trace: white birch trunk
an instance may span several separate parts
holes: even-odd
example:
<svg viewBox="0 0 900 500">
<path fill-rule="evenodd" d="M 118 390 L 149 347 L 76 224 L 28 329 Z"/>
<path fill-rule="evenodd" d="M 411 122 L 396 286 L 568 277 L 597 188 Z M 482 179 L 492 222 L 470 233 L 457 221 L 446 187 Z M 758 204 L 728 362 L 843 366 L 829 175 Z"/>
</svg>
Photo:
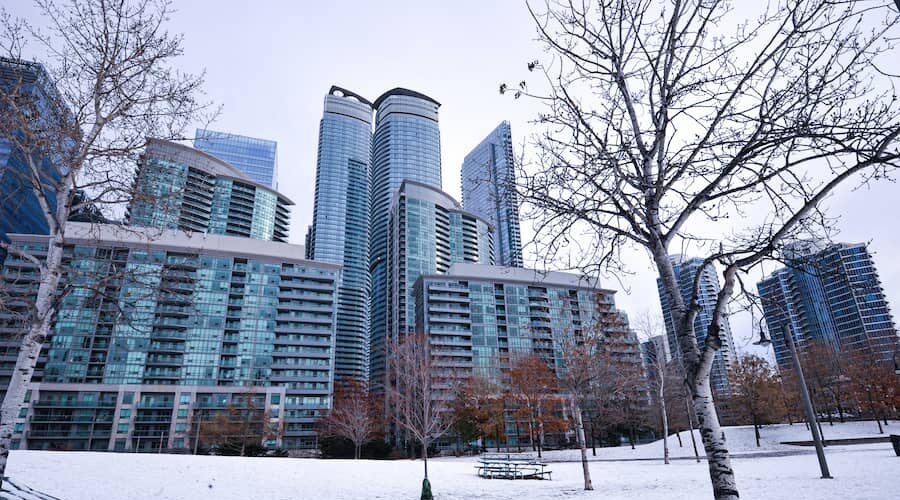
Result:
<svg viewBox="0 0 900 500">
<path fill-rule="evenodd" d="M 715 351 L 698 348 L 693 325 L 693 316 L 682 298 L 680 288 L 666 250 L 662 247 L 656 247 L 653 253 L 668 301 L 671 307 L 683 366 L 691 393 L 694 411 L 708 461 L 709 471 L 715 500 L 737 500 L 739 496 L 724 434 L 720 426 L 710 386 L 710 374 Z"/>
<path fill-rule="evenodd" d="M 9 385 L 0 410 L 0 485 L 5 474 L 15 422 L 24 403 L 26 394 L 44 342 L 49 335 L 54 313 L 52 301 L 60 280 L 63 250 L 63 236 L 58 234 L 49 239 L 46 259 L 41 270 L 42 275 L 35 303 L 34 319 L 30 323 L 29 328 L 22 341 L 15 367 L 11 376 Z"/>
<path fill-rule="evenodd" d="M 582 415 L 581 409 L 577 401 L 576 397 L 572 397 L 572 407 L 576 430 L 576 435 L 580 450 L 584 481 L 584 490 L 593 490 L 587 455 L 587 450 Z"/>
</svg>

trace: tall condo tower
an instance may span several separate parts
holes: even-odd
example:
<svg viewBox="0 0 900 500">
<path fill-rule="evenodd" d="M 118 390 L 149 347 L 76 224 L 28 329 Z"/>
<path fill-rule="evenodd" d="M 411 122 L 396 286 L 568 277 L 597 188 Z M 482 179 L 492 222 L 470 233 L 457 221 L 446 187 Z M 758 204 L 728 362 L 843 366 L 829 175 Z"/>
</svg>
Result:
<svg viewBox="0 0 900 500">
<path fill-rule="evenodd" d="M 370 224 L 369 214 L 370 194 L 370 170 L 373 110 L 370 102 L 357 94 L 333 85 L 325 98 L 323 115 L 320 125 L 313 224 L 309 228 L 306 243 L 307 258 L 342 265 L 344 270 L 342 282 L 338 294 L 337 323 L 335 354 L 335 376 L 365 380 L 368 372 L 368 301 L 370 286 L 368 273 Z"/>
<path fill-rule="evenodd" d="M 795 243 L 786 253 L 787 266 L 775 271 L 757 284 L 777 362 L 782 366 L 789 366 L 791 361 L 790 352 L 786 346 L 785 334 L 790 332 L 800 350 L 813 342 L 828 345 L 836 351 L 868 353 L 885 362 L 891 363 L 898 349 L 898 336 L 880 280 L 871 255 L 864 243 L 845 243 L 829 244 L 817 241 Z"/>
<path fill-rule="evenodd" d="M 234 166 L 202 151 L 169 141 L 150 139 L 144 153 L 140 159 L 135 184 L 135 195 L 129 204 L 126 219 L 131 225 L 230 235 L 287 243 L 291 201 L 266 185 L 254 182 Z"/>
<path fill-rule="evenodd" d="M 212 155 L 236 167 L 253 181 L 271 188 L 277 189 L 277 143 L 274 141 L 203 129 L 197 129 L 195 134 L 194 147 Z"/>
<path fill-rule="evenodd" d="M 10 242 L 6 233 L 48 234 L 49 228 L 38 199 L 31 186 L 31 172 L 25 160 L 25 153 L 6 139 L 0 136 L 0 242 Z M 24 126 L 38 130 L 44 128 L 55 129 L 67 114 L 57 89 L 43 66 L 39 63 L 0 57 L 0 96 L 13 96 L 24 108 L 29 107 L 35 111 L 32 122 Z M 50 209 L 56 210 L 55 185 L 61 177 L 60 166 L 50 161 L 45 161 L 40 176 Z M 6 250 L 0 247 L 0 266 L 4 261 Z"/>
<path fill-rule="evenodd" d="M 465 157 L 461 170 L 462 203 L 464 209 L 485 219 L 493 228 L 493 237 L 498 265 L 510 267 L 522 267 L 523 263 L 519 222 L 519 214 L 515 186 L 515 176 L 510 126 L 509 122 L 504 121 Z"/>
<path fill-rule="evenodd" d="M 703 260 L 698 258 L 687 258 L 681 255 L 670 256 L 683 298 L 686 302 L 690 300 L 695 277 L 700 272 L 700 283 L 698 300 L 700 308 L 694 322 L 694 330 L 699 346 L 703 348 L 713 313 L 720 286 L 717 274 L 712 266 L 703 266 Z M 710 377 L 712 387 L 716 394 L 730 395 L 730 372 L 733 361 L 736 357 L 729 323 L 727 317 L 723 322 L 721 331 L 722 345 L 715 356 Z M 674 358 L 679 358 L 682 354 L 676 334 L 671 305 L 667 299 L 660 279 L 657 279 L 660 299 L 670 350 Z"/>
<path fill-rule="evenodd" d="M 376 113 L 372 152 L 371 194 L 370 209 L 371 226 L 369 267 L 372 289 L 370 307 L 370 340 L 373 347 L 384 340 L 387 326 L 387 302 L 389 286 L 387 279 L 387 264 L 389 240 L 388 227 L 394 194 L 405 179 L 438 189 L 441 187 L 440 135 L 438 124 L 438 110 L 440 103 L 424 94 L 401 88 L 395 88 L 383 94 L 373 103 Z"/>
</svg>

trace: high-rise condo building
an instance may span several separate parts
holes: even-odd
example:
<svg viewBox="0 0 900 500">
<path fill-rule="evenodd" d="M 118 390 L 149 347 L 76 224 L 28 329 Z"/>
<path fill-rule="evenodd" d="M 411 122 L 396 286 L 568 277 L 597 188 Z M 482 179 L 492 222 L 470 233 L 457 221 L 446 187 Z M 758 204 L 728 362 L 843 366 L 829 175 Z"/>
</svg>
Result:
<svg viewBox="0 0 900 500">
<path fill-rule="evenodd" d="M 371 348 L 372 372 L 372 387 L 378 392 L 384 381 L 390 340 L 413 332 L 415 327 L 416 303 L 414 295 L 414 284 L 421 275 L 446 272 L 453 263 L 473 263 L 492 264 L 494 261 L 490 227 L 485 221 L 474 215 L 463 211 L 458 203 L 446 193 L 427 185 L 412 181 L 404 181 L 394 196 L 390 215 L 387 276 L 388 290 L 385 324 L 372 324 L 373 335 Z"/>
<path fill-rule="evenodd" d="M 128 208 L 127 221 L 130 225 L 222 234 L 287 243 L 289 227 L 289 207 L 292 202 L 268 186 L 253 181 L 233 166 L 207 153 L 173 142 L 151 139 L 141 159 L 135 183 L 134 196 Z"/>
<path fill-rule="evenodd" d="M 777 362 L 782 366 L 789 366 L 791 362 L 790 351 L 786 348 L 785 334 L 790 332 L 799 350 L 813 343 L 826 344 L 836 351 L 868 353 L 886 362 L 891 362 L 898 351 L 898 336 L 874 262 L 865 244 L 838 243 L 833 245 L 818 241 L 796 243 L 788 248 L 785 257 L 788 265 L 775 271 L 757 284 Z"/>
<path fill-rule="evenodd" d="M 33 379 L 30 399 L 17 420 L 13 442 L 14 447 L 37 449 L 141 450 L 192 450 L 202 425 L 234 403 L 246 407 L 249 400 L 279 432 L 268 437 L 267 446 L 295 449 L 315 448 L 316 440 L 313 423 L 329 406 L 333 376 L 336 299 L 341 266 L 301 259 L 302 249 L 295 245 L 214 234 L 69 222 L 67 226 L 63 281 L 68 287 Z M 22 298 L 9 303 L 26 308 L 38 280 L 32 262 L 10 255 L 2 272 L 2 285 Z M 15 362 L 23 311 L 7 310 L 0 315 L 1 373 L 6 381 Z M 12 242 L 41 257 L 46 250 L 47 236 L 11 234 Z"/>
<path fill-rule="evenodd" d="M 388 253 L 389 241 L 388 228 L 393 198 L 405 179 L 441 190 L 440 136 L 438 122 L 438 109 L 440 105 L 437 101 L 421 93 L 401 88 L 395 88 L 382 94 L 372 105 L 376 111 L 372 150 L 370 217 L 371 225 L 369 266 L 371 283 L 370 316 L 370 365 L 373 370 L 384 362 L 383 357 L 378 361 L 374 351 L 383 340 L 387 323 L 389 286 L 388 277 Z"/>
<path fill-rule="evenodd" d="M 514 160 L 510 126 L 509 122 L 504 121 L 465 157 L 461 170 L 462 203 L 464 209 L 485 219 L 493 228 L 493 237 L 498 265 L 516 267 L 523 267 L 518 204 L 515 186 Z"/>
<path fill-rule="evenodd" d="M 230 164 L 245 174 L 250 180 L 272 189 L 277 189 L 277 143 L 274 141 L 203 129 L 196 129 L 194 144 L 195 148 L 210 154 Z"/>
<path fill-rule="evenodd" d="M 627 317 L 615 308 L 614 291 L 602 288 L 598 280 L 590 280 L 578 274 L 551 272 L 468 263 L 453 263 L 445 273 L 424 274 L 415 281 L 414 295 L 416 302 L 416 331 L 427 335 L 437 378 L 435 397 L 441 397 L 441 392 L 454 390 L 447 380 L 476 375 L 497 384 L 505 384 L 511 366 L 521 357 L 536 355 L 555 371 L 565 367 L 564 349 L 588 335 L 602 337 L 622 372 L 641 373 L 641 358 L 638 340 L 628 326 Z M 517 425 L 514 412 L 507 415 L 507 442 L 514 445 L 530 442 L 527 422 Z"/>
<path fill-rule="evenodd" d="M 703 260 L 698 258 L 688 258 L 681 255 L 673 255 L 669 257 L 673 264 L 683 300 L 688 303 L 691 298 L 695 277 L 699 274 L 699 284 L 698 303 L 700 308 L 694 320 L 694 331 L 699 347 L 703 348 L 711 321 L 720 286 L 714 266 L 703 266 Z M 720 333 L 722 344 L 720 349 L 716 352 L 710 377 L 711 386 L 715 394 L 730 396 L 730 373 L 732 364 L 736 357 L 728 317 L 723 320 Z M 674 358 L 680 359 L 682 353 L 676 332 L 672 309 L 660 279 L 657 279 L 658 290 L 669 344 L 669 350 Z"/>
<path fill-rule="evenodd" d="M 48 234 L 49 228 L 38 199 L 31 187 L 31 171 L 25 159 L 24 152 L 15 147 L 9 140 L 0 135 L 0 241 L 8 242 L 7 233 L 23 233 Z M 65 120 L 62 103 L 56 88 L 43 66 L 38 63 L 0 57 L 0 97 L 14 101 L 24 109 L 36 109 L 33 125 L 36 129 L 57 127 L 61 120 Z M 46 186 L 47 200 L 51 210 L 55 209 L 56 201 L 53 190 L 61 175 L 56 164 L 43 160 L 40 181 Z M 6 251 L 0 247 L 0 266 L 4 260 Z"/>
<path fill-rule="evenodd" d="M 370 175 L 373 110 L 370 101 L 352 92 L 333 86 L 325 98 L 323 115 L 320 124 L 313 222 L 308 231 L 306 243 L 307 257 L 318 261 L 337 263 L 343 266 L 342 284 L 339 288 L 335 356 L 335 376 L 365 380 L 368 372 L 368 301 L 369 295 Z"/>
</svg>

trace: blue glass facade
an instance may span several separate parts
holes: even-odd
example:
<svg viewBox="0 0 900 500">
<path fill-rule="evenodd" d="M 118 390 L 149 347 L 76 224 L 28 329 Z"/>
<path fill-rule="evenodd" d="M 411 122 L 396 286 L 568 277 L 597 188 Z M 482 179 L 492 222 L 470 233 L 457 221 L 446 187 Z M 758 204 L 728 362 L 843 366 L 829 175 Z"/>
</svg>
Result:
<svg viewBox="0 0 900 500">
<path fill-rule="evenodd" d="M 195 134 L 194 147 L 218 158 L 237 168 L 253 181 L 273 189 L 277 189 L 277 143 L 274 141 L 249 137 L 228 133 L 202 129 L 197 129 Z"/>
<path fill-rule="evenodd" d="M 372 291 L 370 303 L 370 370 L 383 370 L 383 355 L 375 352 L 383 344 L 387 322 L 389 285 L 387 260 L 389 241 L 388 226 L 393 198 L 403 181 L 412 180 L 437 189 L 441 189 L 440 136 L 438 122 L 438 109 L 440 104 L 432 98 L 413 91 L 398 88 L 386 92 L 373 103 L 376 113 L 372 152 L 370 218 L 371 222 L 369 267 Z"/>
<path fill-rule="evenodd" d="M 333 86 L 325 99 L 323 116 L 320 124 L 313 222 L 307 235 L 306 251 L 309 258 L 342 265 L 344 270 L 338 301 L 335 373 L 337 377 L 350 377 L 366 380 L 368 372 L 368 354 L 369 242 L 370 166 L 373 110 L 369 102 L 353 93 Z"/>
<path fill-rule="evenodd" d="M 65 250 L 65 281 L 73 286 L 62 301 L 51 338 L 43 352 L 33 382 L 67 395 L 100 390 L 118 393 L 128 389 L 148 392 L 169 385 L 168 391 L 207 392 L 218 387 L 248 387 L 277 388 L 283 396 L 278 417 L 283 419 L 284 433 L 279 445 L 294 449 L 315 446 L 314 420 L 329 406 L 333 373 L 336 300 L 340 266 L 298 259 L 299 246 L 215 235 L 193 235 L 181 232 L 148 230 L 142 236 L 135 228 L 69 223 L 69 244 Z M 30 262 L 10 257 L 1 277 L 5 283 L 15 282 L 20 293 L 33 293 L 38 278 Z M 166 415 L 157 415 L 170 447 L 178 447 L 174 439 L 189 441 L 192 435 L 168 430 L 176 421 L 171 406 Z M 1 317 L 0 336 L 4 350 L 14 349 L 18 325 L 10 315 Z M 14 242 L 39 256 L 46 251 L 46 237 L 14 235 Z M 60 439 L 106 437 L 106 450 L 115 447 L 107 435 L 83 436 L 74 430 Z M 16 359 L 4 357 L 1 372 L 8 377 Z M 123 431 L 122 439 L 140 439 L 134 427 Z M 42 447 L 51 435 L 27 446 Z M 112 407 L 120 405 L 113 395 Z M 129 449 L 138 445 L 129 440 Z"/>
<path fill-rule="evenodd" d="M 371 353 L 372 366 L 371 377 L 372 387 L 378 391 L 384 382 L 387 365 L 386 351 L 390 338 L 400 338 L 412 332 L 416 324 L 416 303 L 414 293 L 415 282 L 421 275 L 444 273 L 455 263 L 478 263 L 490 265 L 495 263 L 490 228 L 482 219 L 463 211 L 458 203 L 445 193 L 430 186 L 411 181 L 404 181 L 395 195 L 390 216 L 388 253 L 386 314 L 384 325 L 372 324 L 372 331 L 377 334 L 372 338 Z"/>
<path fill-rule="evenodd" d="M 786 346 L 784 335 L 789 331 L 799 349 L 810 343 L 823 343 L 829 345 L 836 351 L 860 351 L 872 353 L 889 363 L 898 349 L 897 332 L 871 256 L 864 244 L 812 244 L 794 246 L 804 248 L 801 253 L 792 248 L 787 267 L 777 270 L 757 284 L 777 362 L 784 367 L 791 364 L 790 352 Z"/>
<path fill-rule="evenodd" d="M 493 227 L 494 241 L 499 266 L 523 267 L 518 204 L 515 187 L 515 174 L 510 125 L 505 120 L 465 157 L 461 170 L 462 203 L 464 209 L 485 219 Z"/>
<path fill-rule="evenodd" d="M 180 144 L 152 139 L 140 161 L 135 188 L 135 194 L 128 208 L 127 221 L 133 225 L 238 236 L 262 240 L 288 242 L 289 208 L 292 202 L 266 186 L 253 182 L 232 166 L 210 155 Z"/>
<path fill-rule="evenodd" d="M 26 162 L 22 152 L 16 149 L 8 139 L 0 135 L 0 240 L 8 242 L 7 233 L 47 234 L 49 227 L 38 199 L 30 186 L 31 171 Z M 33 106 L 42 113 L 53 115 L 49 107 L 55 102 L 59 102 L 56 89 L 43 67 L 37 63 L 0 58 L 0 95 L 8 94 L 25 106 Z M 44 191 L 52 211 L 55 207 L 54 186 L 61 176 L 57 168 L 48 161 L 43 161 L 42 180 L 45 186 Z M 3 263 L 6 251 L 0 248 L 0 266 Z M 38 120 L 48 117 L 39 115 Z"/>
<path fill-rule="evenodd" d="M 710 266 L 703 268 L 703 260 L 698 258 L 687 259 L 680 255 L 670 256 L 683 298 L 686 303 L 690 301 L 695 277 L 700 273 L 700 284 L 698 298 L 699 310 L 694 321 L 694 331 L 699 347 L 703 348 L 720 288 L 718 277 L 714 268 Z M 721 332 L 722 347 L 718 350 L 715 356 L 710 377 L 711 386 L 715 394 L 726 395 L 730 394 L 730 373 L 732 364 L 736 357 L 729 321 L 726 318 L 723 322 Z M 680 357 L 682 354 L 676 334 L 672 310 L 660 280 L 656 279 L 670 351 L 673 357 Z"/>
</svg>

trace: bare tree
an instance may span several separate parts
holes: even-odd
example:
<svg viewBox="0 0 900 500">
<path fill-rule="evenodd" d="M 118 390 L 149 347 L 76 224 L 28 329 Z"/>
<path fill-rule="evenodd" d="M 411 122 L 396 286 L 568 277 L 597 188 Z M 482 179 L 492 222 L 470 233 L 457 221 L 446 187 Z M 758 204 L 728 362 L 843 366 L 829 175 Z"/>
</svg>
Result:
<svg viewBox="0 0 900 500">
<path fill-rule="evenodd" d="M 740 496 L 713 400 L 709 376 L 729 302 L 744 288 L 742 277 L 793 238 L 826 229 L 831 221 L 820 212 L 822 201 L 849 179 L 870 182 L 887 176 L 898 164 L 898 116 L 893 90 L 898 78 L 876 66 L 892 57 L 890 39 L 895 36 L 898 16 L 891 2 L 819 0 L 786 1 L 760 8 L 749 22 L 737 19 L 728 2 L 699 0 L 610 0 L 581 2 L 547 1 L 545 8 L 529 8 L 548 56 L 527 66 L 538 73 L 540 82 L 521 82 L 513 95 L 533 98 L 546 106 L 536 120 L 545 130 L 535 138 L 536 160 L 522 164 L 520 194 L 535 228 L 534 254 L 545 258 L 547 266 L 579 267 L 585 272 L 621 272 L 625 267 L 622 257 L 632 247 L 647 252 L 661 278 L 661 289 L 672 311 L 684 371 L 705 448 L 715 498 L 733 500 Z M 699 309 L 699 273 L 689 294 L 683 297 L 669 252 L 688 249 L 722 271 L 722 285 L 701 347 L 693 323 Z"/>
<path fill-rule="evenodd" d="M 645 342 L 649 342 L 648 347 L 645 352 L 645 358 L 649 388 L 652 392 L 652 399 L 656 404 L 659 414 L 663 438 L 663 456 L 665 464 L 669 464 L 669 447 L 668 443 L 669 425 L 669 419 L 667 405 L 667 383 L 672 375 L 666 353 L 666 347 L 665 332 L 657 318 L 647 313 L 637 317 L 634 323 L 635 328 L 642 336 Z"/>
<path fill-rule="evenodd" d="M 559 398 L 559 390 L 556 377 L 545 361 L 534 355 L 530 355 L 518 359 L 509 370 L 509 388 L 511 397 L 521 408 L 520 414 L 527 423 L 532 442 L 536 447 L 538 457 L 542 457 L 545 435 L 545 431 L 558 429 L 559 417 L 553 411 L 554 407 L 551 403 Z"/>
<path fill-rule="evenodd" d="M 376 437 L 381 426 L 376 402 L 363 383 L 352 379 L 336 382 L 333 395 L 333 406 L 328 415 L 319 420 L 318 424 L 324 434 L 348 439 L 354 444 L 354 458 L 359 459 L 363 445 Z"/>
<path fill-rule="evenodd" d="M 735 413 L 738 419 L 748 421 L 753 425 L 757 447 L 760 447 L 760 426 L 767 423 L 778 423 L 783 416 L 785 412 L 781 386 L 774 371 L 765 359 L 754 355 L 746 355 L 739 358 L 734 367 L 731 378 L 733 386 L 732 395 L 728 398 L 729 406 Z"/>
<path fill-rule="evenodd" d="M 849 384 L 857 405 L 863 414 L 868 414 L 877 424 L 880 435 L 884 432 L 881 422 L 887 422 L 887 418 L 896 411 L 900 397 L 900 377 L 895 372 L 894 367 L 870 351 L 861 349 L 854 352 L 847 353 L 851 358 L 848 372 Z"/>
<path fill-rule="evenodd" d="M 49 0 L 34 1 L 48 26 L 42 31 L 3 12 L 0 16 L 0 49 L 4 50 L 5 65 L 24 64 L 44 71 L 34 63 L 22 63 L 23 50 L 34 48 L 39 56 L 45 56 L 49 86 L 55 87 L 49 98 L 41 101 L 19 84 L 0 90 L 0 138 L 25 165 L 23 176 L 28 196 L 36 197 L 49 230 L 47 254 L 41 258 L 19 247 L 0 243 L 10 254 L 32 262 L 40 271 L 40 284 L 30 310 L 17 361 L 0 413 L 0 476 L 4 474 L 16 414 L 21 406 L 42 347 L 49 335 L 57 310 L 54 299 L 60 285 L 67 220 L 89 204 L 114 211 L 129 199 L 136 160 L 148 137 L 177 140 L 187 126 L 203 118 L 209 106 L 199 99 L 203 77 L 175 71 L 170 62 L 182 53 L 182 37 L 166 32 L 165 25 L 173 11 L 169 0 L 91 0 L 56 3 Z"/>
<path fill-rule="evenodd" d="M 389 363 L 393 379 L 388 389 L 391 401 L 397 408 L 391 413 L 396 415 L 396 424 L 422 447 L 424 468 L 423 497 L 427 489 L 430 497 L 430 483 L 428 477 L 428 448 L 437 439 L 444 435 L 453 425 L 452 399 L 453 395 L 450 382 L 455 379 L 454 375 L 437 367 L 432 357 L 428 336 L 421 334 L 410 334 L 401 340 L 393 339 L 389 347 Z"/>
</svg>

